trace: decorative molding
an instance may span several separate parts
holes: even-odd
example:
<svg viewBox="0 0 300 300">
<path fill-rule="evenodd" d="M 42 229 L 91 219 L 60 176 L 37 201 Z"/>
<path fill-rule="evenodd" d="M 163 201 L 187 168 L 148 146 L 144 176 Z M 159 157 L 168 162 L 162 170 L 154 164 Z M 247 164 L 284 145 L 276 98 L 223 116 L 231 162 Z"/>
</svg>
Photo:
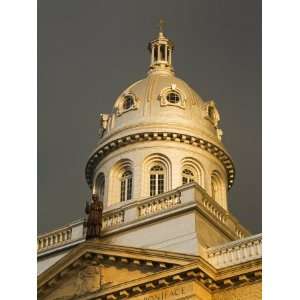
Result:
<svg viewBox="0 0 300 300">
<path fill-rule="evenodd" d="M 120 296 L 131 297 L 144 294 L 153 291 L 158 290 L 161 288 L 173 287 L 179 284 L 179 282 L 186 283 L 194 281 L 198 282 L 209 291 L 212 293 L 223 291 L 229 291 L 233 288 L 244 287 L 250 284 L 261 282 L 261 278 L 254 275 L 257 271 L 245 272 L 238 276 L 229 277 L 222 280 L 218 280 L 214 271 L 211 275 L 198 263 L 196 262 L 191 264 L 174 268 L 171 268 L 162 272 L 155 273 L 146 277 L 126 282 L 120 285 L 112 286 L 88 295 L 90 299 L 119 299 Z M 44 284 L 39 286 L 38 295 L 41 295 L 41 292 L 46 293 L 54 287 L 52 285 L 46 284 L 49 282 L 60 280 L 60 276 L 57 275 L 53 278 Z"/>
<path fill-rule="evenodd" d="M 206 252 L 208 262 L 217 268 L 222 268 L 234 265 L 251 260 L 257 259 L 261 259 L 262 251 L 262 234 L 257 234 L 259 235 L 252 236 L 239 240 L 219 246 L 207 249 Z"/>
<path fill-rule="evenodd" d="M 159 102 L 160 100 L 160 105 L 163 106 L 173 106 L 185 109 L 186 105 L 186 97 L 184 93 L 181 89 L 177 88 L 176 84 L 171 84 L 171 86 L 166 88 L 162 89 L 158 97 Z M 168 101 L 167 98 L 167 94 L 174 92 L 178 94 L 179 95 L 179 99 L 177 103 L 173 103 Z"/>
<path fill-rule="evenodd" d="M 109 142 L 103 145 L 102 147 L 95 151 L 89 159 L 87 163 L 85 171 L 85 176 L 88 184 L 92 189 L 94 171 L 101 160 L 106 156 L 112 152 L 116 150 L 129 144 L 133 144 L 138 142 L 145 141 L 165 140 L 170 141 L 180 142 L 192 145 L 206 151 L 216 157 L 223 165 L 226 171 L 228 180 L 228 190 L 232 187 L 234 180 L 235 174 L 235 170 L 233 162 L 227 153 L 226 153 L 219 147 L 214 144 L 203 139 L 194 137 L 186 134 L 180 134 L 168 132 L 143 132 L 145 133 L 134 134 L 125 136 Z"/>
<path fill-rule="evenodd" d="M 205 118 L 211 122 L 214 126 L 216 128 L 218 128 L 218 124 L 220 120 L 220 115 L 217 109 L 214 101 L 212 100 L 209 101 L 204 104 Z"/>
<path fill-rule="evenodd" d="M 143 204 L 138 206 L 138 217 L 145 217 L 154 214 L 158 213 L 167 209 L 170 209 L 180 204 L 181 202 L 180 197 L 180 193 L 175 193 L 169 196 L 153 199 L 149 199 L 149 201 L 148 202 L 144 202 Z"/>
<path fill-rule="evenodd" d="M 124 210 L 119 211 L 108 214 L 105 214 L 105 216 L 103 216 L 102 229 L 106 229 L 110 227 L 118 225 L 124 222 Z"/>
<path fill-rule="evenodd" d="M 117 103 L 115 107 L 116 113 L 116 114 L 118 117 L 122 115 L 122 114 L 127 112 L 131 110 L 135 110 L 138 109 L 138 99 L 134 93 L 130 91 L 123 94 L 122 94 L 121 98 Z M 133 105 L 126 109 L 123 106 L 124 101 L 127 96 L 131 97 L 133 101 Z"/>
</svg>

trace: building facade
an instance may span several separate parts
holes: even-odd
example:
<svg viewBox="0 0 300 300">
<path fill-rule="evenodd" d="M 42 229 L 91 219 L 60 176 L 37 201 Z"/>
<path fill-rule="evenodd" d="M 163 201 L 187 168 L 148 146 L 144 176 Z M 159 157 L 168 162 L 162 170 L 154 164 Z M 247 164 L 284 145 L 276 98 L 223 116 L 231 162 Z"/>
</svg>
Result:
<svg viewBox="0 0 300 300">
<path fill-rule="evenodd" d="M 86 240 L 86 226 L 84 218 L 38 237 L 38 297 L 45 300 L 72 299 L 147 299 L 151 300 L 184 299 L 220 300 L 231 299 L 261 299 L 261 235 L 251 235 L 228 210 L 228 193 L 234 181 L 235 171 L 232 159 L 222 143 L 222 131 L 219 127 L 220 115 L 213 100 L 204 101 L 187 83 L 175 76 L 172 60 L 174 45 L 160 29 L 158 37 L 149 43 L 150 65 L 147 77 L 131 85 L 116 98 L 112 114 L 100 114 L 99 142 L 88 159 L 85 172 L 87 183 L 103 204 L 101 239 Z"/>
</svg>

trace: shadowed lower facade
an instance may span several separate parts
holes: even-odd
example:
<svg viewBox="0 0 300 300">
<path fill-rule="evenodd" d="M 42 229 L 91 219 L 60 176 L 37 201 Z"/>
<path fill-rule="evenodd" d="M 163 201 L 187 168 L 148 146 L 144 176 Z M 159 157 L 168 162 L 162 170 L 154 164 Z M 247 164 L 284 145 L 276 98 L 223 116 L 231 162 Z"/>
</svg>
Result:
<svg viewBox="0 0 300 300">
<path fill-rule="evenodd" d="M 233 161 L 222 142 L 223 132 L 219 125 L 220 115 L 213 100 L 204 101 L 187 83 L 175 76 L 172 60 L 174 45 L 164 34 L 161 27 L 158 37 L 149 43 L 150 65 L 147 77 L 131 85 L 119 95 L 110 114 L 100 114 L 99 140 L 86 165 L 85 175 L 93 197 L 92 202 L 87 204 L 88 217 L 79 220 L 38 237 L 38 298 L 47 300 L 78 299 L 147 299 L 151 300 L 184 299 L 241 299 L 261 299 L 261 235 L 251 235 L 228 210 L 228 193 L 234 182 L 235 172 Z"/>
</svg>

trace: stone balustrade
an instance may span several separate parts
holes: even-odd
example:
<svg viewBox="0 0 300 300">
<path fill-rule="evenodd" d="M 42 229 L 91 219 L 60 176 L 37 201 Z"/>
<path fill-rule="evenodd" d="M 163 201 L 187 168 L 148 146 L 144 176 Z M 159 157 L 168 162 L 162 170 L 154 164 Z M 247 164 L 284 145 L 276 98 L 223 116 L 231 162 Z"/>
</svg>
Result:
<svg viewBox="0 0 300 300">
<path fill-rule="evenodd" d="M 181 194 L 180 192 L 176 192 L 176 193 L 163 197 L 157 197 L 153 199 L 152 198 L 146 202 L 145 202 L 137 207 L 138 211 L 138 217 L 145 217 L 162 211 L 168 209 L 170 209 L 176 206 L 181 203 Z"/>
<path fill-rule="evenodd" d="M 123 210 L 112 213 L 106 213 L 103 217 L 102 228 L 105 229 L 106 229 L 113 226 L 118 225 L 124 222 L 124 210 Z"/>
<path fill-rule="evenodd" d="M 261 258 L 262 252 L 262 236 L 263 235 L 260 234 L 249 237 L 219 246 L 207 249 L 206 251 L 207 259 L 213 266 L 217 268 L 221 268 L 255 259 Z"/>
<path fill-rule="evenodd" d="M 184 209 L 197 209 L 208 216 L 217 223 L 225 228 L 229 231 L 233 238 L 243 238 L 249 234 L 228 211 L 223 208 L 216 202 L 196 183 L 190 183 L 168 192 L 141 200 L 119 203 L 111 207 L 105 208 L 103 216 L 103 234 L 104 236 L 117 232 L 124 226 L 135 226 L 140 222 L 151 222 L 152 218 L 163 217 L 170 213 Z M 51 249 L 62 246 L 79 242 L 84 241 L 85 237 L 84 220 L 81 219 L 58 230 L 42 235 L 38 237 L 38 252 L 44 253 Z"/>
<path fill-rule="evenodd" d="M 200 203 L 216 218 L 221 222 L 224 224 L 226 223 L 226 219 L 227 213 L 225 210 L 214 201 L 213 201 L 207 197 L 200 197 Z"/>
<path fill-rule="evenodd" d="M 68 227 L 70 228 L 64 228 L 38 237 L 38 242 L 37 246 L 38 252 L 41 251 L 64 244 L 68 242 L 72 239 L 72 227 Z"/>
<path fill-rule="evenodd" d="M 198 185 L 196 190 L 197 190 L 195 199 L 203 210 L 211 216 L 216 219 L 220 222 L 225 225 L 233 232 L 234 232 L 235 236 L 240 239 L 244 238 L 249 235 L 249 233 L 244 227 L 239 224 L 238 220 L 208 195 L 205 190 L 204 190 L 199 186 Z"/>
</svg>

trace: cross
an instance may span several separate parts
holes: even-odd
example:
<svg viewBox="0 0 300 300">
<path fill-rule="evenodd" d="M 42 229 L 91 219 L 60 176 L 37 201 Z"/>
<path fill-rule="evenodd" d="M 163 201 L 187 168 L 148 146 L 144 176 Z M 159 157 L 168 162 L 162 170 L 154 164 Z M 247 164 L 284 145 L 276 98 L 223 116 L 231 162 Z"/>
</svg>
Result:
<svg viewBox="0 0 300 300">
<path fill-rule="evenodd" d="M 162 19 L 161 18 L 159 23 L 160 31 L 162 34 L 163 32 L 163 28 L 165 24 L 165 21 Z"/>
</svg>

